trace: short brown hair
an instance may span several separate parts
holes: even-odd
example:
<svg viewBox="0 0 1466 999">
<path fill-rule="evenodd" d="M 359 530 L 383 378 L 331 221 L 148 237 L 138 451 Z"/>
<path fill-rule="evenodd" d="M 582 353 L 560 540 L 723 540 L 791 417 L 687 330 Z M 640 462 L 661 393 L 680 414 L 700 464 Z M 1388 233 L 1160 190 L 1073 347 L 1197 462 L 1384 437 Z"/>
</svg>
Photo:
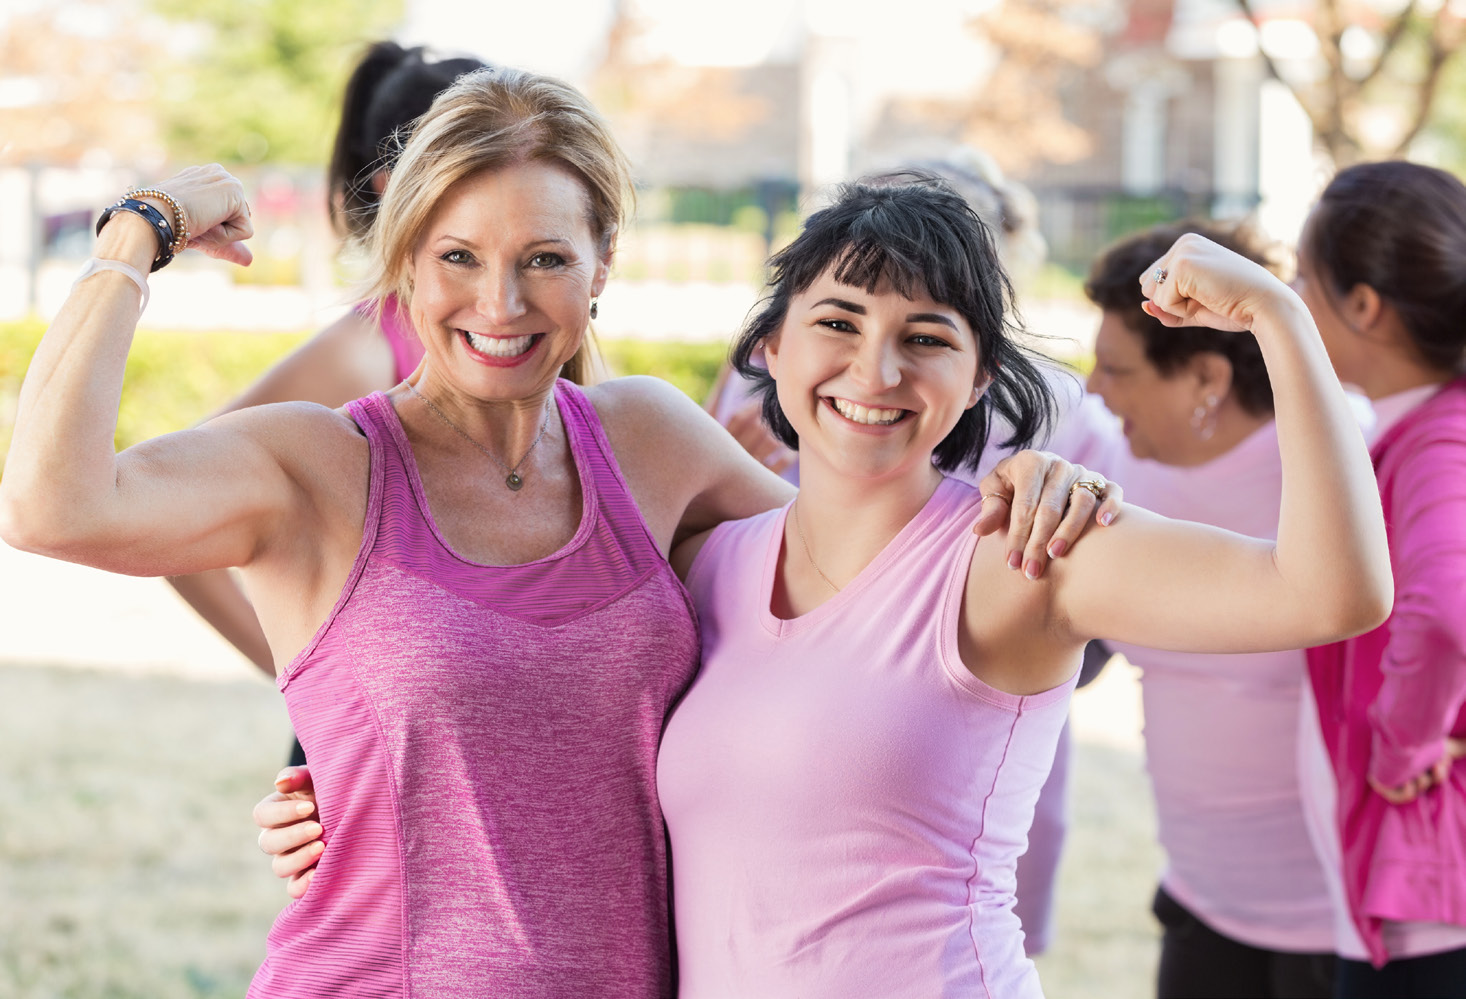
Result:
<svg viewBox="0 0 1466 999">
<path fill-rule="evenodd" d="M 1143 311 L 1139 277 L 1184 234 L 1195 233 L 1268 268 L 1275 269 L 1270 245 L 1250 224 L 1192 220 L 1161 224 L 1128 236 L 1107 247 L 1093 263 L 1084 287 L 1087 297 L 1106 312 L 1116 314 L 1141 340 L 1146 358 L 1164 375 L 1170 376 L 1198 353 L 1216 353 L 1231 363 L 1233 389 L 1242 408 L 1253 415 L 1272 414 L 1274 407 L 1272 390 L 1260 348 L 1252 335 L 1220 331 L 1204 327 L 1167 327 Z"/>
</svg>

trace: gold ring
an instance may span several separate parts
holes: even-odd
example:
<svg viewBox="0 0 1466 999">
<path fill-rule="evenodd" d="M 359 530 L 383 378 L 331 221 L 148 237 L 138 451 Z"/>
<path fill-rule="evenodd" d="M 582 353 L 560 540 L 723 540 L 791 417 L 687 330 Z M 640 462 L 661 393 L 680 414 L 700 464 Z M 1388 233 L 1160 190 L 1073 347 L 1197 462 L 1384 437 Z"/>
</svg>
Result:
<svg viewBox="0 0 1466 999">
<path fill-rule="evenodd" d="M 1071 496 L 1077 490 L 1082 489 L 1091 493 L 1095 498 L 1097 502 L 1103 501 L 1105 497 L 1105 491 L 1106 481 L 1098 479 L 1078 479 L 1071 487 L 1069 492 Z"/>
</svg>

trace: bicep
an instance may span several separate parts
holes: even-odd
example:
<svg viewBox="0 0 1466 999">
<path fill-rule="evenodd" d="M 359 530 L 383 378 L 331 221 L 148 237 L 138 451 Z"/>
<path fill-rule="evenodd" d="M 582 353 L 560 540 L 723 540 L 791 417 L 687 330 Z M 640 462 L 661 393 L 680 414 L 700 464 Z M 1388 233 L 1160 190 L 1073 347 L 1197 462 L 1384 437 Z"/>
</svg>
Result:
<svg viewBox="0 0 1466 999">
<path fill-rule="evenodd" d="M 91 526 L 83 558 L 62 557 L 130 575 L 176 575 L 251 563 L 283 528 L 301 523 L 307 507 L 298 484 L 260 426 L 265 420 L 242 421 L 241 416 L 218 419 L 205 426 L 141 442 L 118 455 L 115 489 L 101 522 Z"/>
<path fill-rule="evenodd" d="M 1244 536 L 1207 525 L 1171 520 L 1129 505 L 1124 516 L 1104 531 L 1093 532 L 1064 559 L 1054 563 L 1056 617 L 1075 637 L 1112 639 L 1169 651 L 1242 653 L 1290 649 L 1331 642 L 1342 636 L 1310 606 L 1309 594 L 1284 577 L 1274 556 L 1275 543 Z"/>
</svg>

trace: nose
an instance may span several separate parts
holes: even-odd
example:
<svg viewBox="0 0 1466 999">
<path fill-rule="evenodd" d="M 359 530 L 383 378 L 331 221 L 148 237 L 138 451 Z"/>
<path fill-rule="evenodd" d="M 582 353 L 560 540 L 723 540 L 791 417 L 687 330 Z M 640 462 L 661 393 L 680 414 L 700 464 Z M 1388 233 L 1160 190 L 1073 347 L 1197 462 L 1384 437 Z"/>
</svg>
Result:
<svg viewBox="0 0 1466 999">
<path fill-rule="evenodd" d="M 859 386 L 873 393 L 884 392 L 897 386 L 901 381 L 900 359 L 894 345 L 871 335 L 862 341 L 851 370 Z"/>
<path fill-rule="evenodd" d="M 1097 366 L 1091 369 L 1085 383 L 1085 392 L 1093 394 L 1101 394 L 1101 385 L 1102 379 Z"/>
<path fill-rule="evenodd" d="M 496 273 L 492 272 L 486 274 L 478 290 L 476 310 L 491 323 L 498 326 L 507 326 L 525 314 L 526 308 L 518 274 L 511 268 Z"/>
</svg>

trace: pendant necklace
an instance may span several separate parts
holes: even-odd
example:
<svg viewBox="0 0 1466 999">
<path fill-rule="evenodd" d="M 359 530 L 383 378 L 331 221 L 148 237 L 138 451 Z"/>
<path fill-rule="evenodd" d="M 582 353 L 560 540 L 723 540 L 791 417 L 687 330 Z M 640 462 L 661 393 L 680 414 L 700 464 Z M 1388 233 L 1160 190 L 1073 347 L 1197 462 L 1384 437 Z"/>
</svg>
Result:
<svg viewBox="0 0 1466 999">
<path fill-rule="evenodd" d="M 838 593 L 842 590 L 820 568 L 814 559 L 810 548 L 804 535 L 798 514 L 796 500 L 791 506 L 791 514 L 794 520 L 796 529 L 809 562 L 819 576 Z"/>
<path fill-rule="evenodd" d="M 450 419 L 430 400 L 420 392 L 412 382 L 403 382 L 415 396 L 425 403 L 430 410 L 446 425 L 482 453 L 490 458 L 506 475 L 504 481 L 508 489 L 517 492 L 523 487 L 524 481 L 518 470 L 534 451 L 546 433 L 550 419 L 550 402 L 553 398 L 547 400 L 545 415 L 538 434 L 525 453 L 512 468 L 508 466 L 496 455 L 477 441 Z"/>
</svg>

